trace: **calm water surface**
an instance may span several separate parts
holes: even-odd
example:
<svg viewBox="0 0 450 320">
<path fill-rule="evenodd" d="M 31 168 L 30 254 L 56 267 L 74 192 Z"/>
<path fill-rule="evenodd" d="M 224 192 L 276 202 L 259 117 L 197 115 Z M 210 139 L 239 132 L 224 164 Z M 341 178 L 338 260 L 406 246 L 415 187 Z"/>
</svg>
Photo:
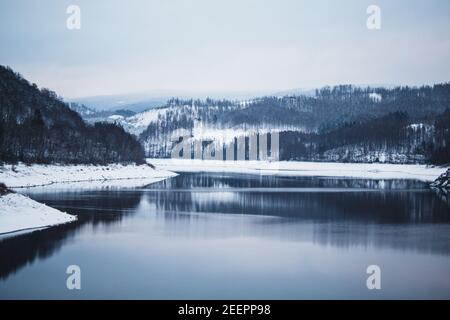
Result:
<svg viewBox="0 0 450 320">
<path fill-rule="evenodd" d="M 87 299 L 91 298 L 146 299 L 307 299 L 319 298 L 342 299 L 450 298 L 450 206 L 420 182 L 396 180 L 374 180 L 263 176 L 238 174 L 184 173 L 177 177 L 139 189 L 117 190 L 35 189 L 26 191 L 32 198 L 78 216 L 79 222 L 8 238 L 0 238 L 0 298 L 26 298 Z M 80 265 L 82 289 L 71 291 L 66 288 L 66 268 L 70 265 Z M 381 290 L 368 290 L 366 286 L 366 267 L 374 264 L 381 266 Z"/>
</svg>

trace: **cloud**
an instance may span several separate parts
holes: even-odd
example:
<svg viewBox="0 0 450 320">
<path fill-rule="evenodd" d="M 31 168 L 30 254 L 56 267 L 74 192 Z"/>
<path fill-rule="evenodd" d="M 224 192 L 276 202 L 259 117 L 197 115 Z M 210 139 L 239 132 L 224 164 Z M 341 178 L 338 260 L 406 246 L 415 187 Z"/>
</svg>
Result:
<svg viewBox="0 0 450 320">
<path fill-rule="evenodd" d="M 0 39 L 2 46 L 0 61 L 12 67 L 42 86 L 48 87 L 67 97 L 159 90 L 208 91 L 278 90 L 306 86 L 345 83 L 392 83 L 415 84 L 447 81 L 449 72 L 450 44 L 448 34 L 450 23 L 447 14 L 450 4 L 447 0 L 378 1 L 382 11 L 382 30 L 369 32 L 366 27 L 368 1 L 350 0 L 344 3 L 329 0 L 309 1 L 279 0 L 261 2 L 254 0 L 209 1 L 204 0 L 182 1 L 136 0 L 132 2 L 118 1 L 77 1 L 81 9 L 82 27 L 78 32 L 65 29 L 66 7 L 72 2 L 44 0 L 34 10 L 30 10 L 26 1 L 5 0 L 0 3 Z"/>
</svg>

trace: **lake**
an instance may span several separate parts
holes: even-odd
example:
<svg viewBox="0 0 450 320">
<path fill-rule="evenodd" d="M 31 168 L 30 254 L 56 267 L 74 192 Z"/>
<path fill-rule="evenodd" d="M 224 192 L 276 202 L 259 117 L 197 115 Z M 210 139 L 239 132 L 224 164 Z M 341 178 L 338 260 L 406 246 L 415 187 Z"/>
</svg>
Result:
<svg viewBox="0 0 450 320">
<path fill-rule="evenodd" d="M 23 192 L 34 199 L 79 217 L 78 222 L 7 238 L 0 238 L 0 299 L 6 299 L 308 299 L 424 299 L 450 298 L 450 207 L 422 182 L 406 180 L 376 180 L 309 177 L 289 177 L 209 173 L 183 173 L 176 177 L 141 188 L 88 190 L 68 188 L 32 189 Z M 81 270 L 81 290 L 68 290 L 66 286 L 68 265 L 78 265 Z M 378 265 L 381 270 L 381 290 L 369 290 L 366 285 L 368 265 Z"/>
</svg>

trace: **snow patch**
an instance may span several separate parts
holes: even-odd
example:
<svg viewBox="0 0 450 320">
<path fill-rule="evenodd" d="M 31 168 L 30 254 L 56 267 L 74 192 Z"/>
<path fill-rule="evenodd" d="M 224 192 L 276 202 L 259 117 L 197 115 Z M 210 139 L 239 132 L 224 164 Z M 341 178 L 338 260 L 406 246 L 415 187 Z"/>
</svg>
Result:
<svg viewBox="0 0 450 320">
<path fill-rule="evenodd" d="M 10 193 L 0 197 L 0 234 L 9 233 L 30 229 L 42 228 L 72 222 L 78 219 L 76 216 L 65 213 L 35 201 L 25 196 L 15 193 Z"/>
<path fill-rule="evenodd" d="M 375 92 L 371 93 L 370 92 L 369 97 L 370 99 L 375 102 L 381 102 L 382 100 L 382 95 L 378 93 L 373 93 Z"/>
<path fill-rule="evenodd" d="M 124 117 L 120 115 L 112 115 L 107 118 L 114 121 L 116 121 L 124 119 Z"/>
</svg>

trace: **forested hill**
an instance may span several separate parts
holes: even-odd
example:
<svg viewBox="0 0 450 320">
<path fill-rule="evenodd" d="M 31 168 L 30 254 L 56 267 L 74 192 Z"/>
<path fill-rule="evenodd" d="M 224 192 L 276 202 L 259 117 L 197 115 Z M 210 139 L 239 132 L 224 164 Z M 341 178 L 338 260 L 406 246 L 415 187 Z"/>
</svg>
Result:
<svg viewBox="0 0 450 320">
<path fill-rule="evenodd" d="M 111 123 L 98 123 L 91 125 L 86 124 L 82 119 L 79 114 L 72 110 L 52 91 L 45 89 L 39 89 L 35 84 L 31 84 L 24 78 L 7 67 L 0 66 L 0 162 L 11 162 L 22 161 L 28 163 L 48 163 L 52 162 L 65 163 L 83 163 L 102 164 L 120 162 L 133 162 L 142 163 L 144 159 L 144 150 L 134 136 L 126 132 L 120 127 Z"/>
<path fill-rule="evenodd" d="M 406 112 L 395 112 L 370 120 L 347 123 L 335 129 L 317 133 L 287 132 L 282 132 L 280 136 L 280 157 L 287 160 L 318 161 L 361 162 L 414 163 L 422 163 L 445 164 L 450 163 L 450 109 L 436 117 L 438 118 L 434 121 L 414 123 Z"/>
</svg>

